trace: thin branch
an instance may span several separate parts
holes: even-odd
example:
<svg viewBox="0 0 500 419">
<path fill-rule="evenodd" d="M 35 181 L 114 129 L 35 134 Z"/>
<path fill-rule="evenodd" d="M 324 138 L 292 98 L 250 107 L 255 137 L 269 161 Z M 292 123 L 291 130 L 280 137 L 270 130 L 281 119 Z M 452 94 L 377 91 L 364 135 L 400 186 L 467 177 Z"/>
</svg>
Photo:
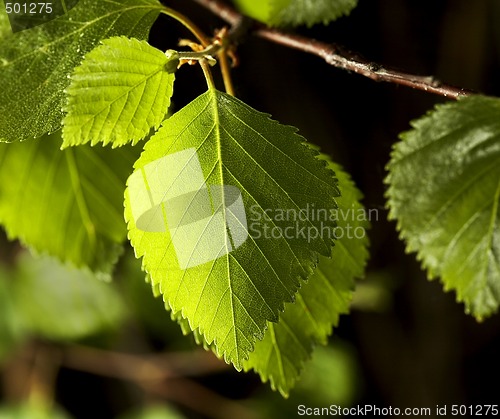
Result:
<svg viewBox="0 0 500 419">
<path fill-rule="evenodd" d="M 183 376 L 200 375 L 227 370 L 228 365 L 219 361 L 210 353 L 202 350 L 189 352 L 170 353 L 161 355 L 138 355 L 116 352 L 78 345 L 70 345 L 64 348 L 62 363 L 67 367 L 93 373 L 98 375 L 115 377 L 138 382 L 154 382 Z"/>
<path fill-rule="evenodd" d="M 335 67 L 350 71 L 379 82 L 387 82 L 400 85 L 454 99 L 475 94 L 473 91 L 445 84 L 430 76 L 420 76 L 385 67 L 365 59 L 358 54 L 350 52 L 337 45 L 323 42 L 268 27 L 255 21 L 251 32 L 255 35 L 272 42 L 320 57 L 327 63 Z M 244 16 L 220 0 L 193 0 L 233 26 L 239 25 Z"/>
<path fill-rule="evenodd" d="M 101 376 L 126 380 L 134 383 L 144 391 L 172 401 L 189 408 L 207 417 L 222 419 L 240 418 L 245 419 L 257 419 L 256 415 L 248 408 L 242 404 L 224 397 L 186 377 L 197 376 L 229 369 L 228 365 L 215 358 L 211 353 L 201 350 L 185 353 L 169 353 L 161 355 L 138 355 L 122 353 L 76 345 L 63 347 L 62 365 L 69 368 Z"/>
<path fill-rule="evenodd" d="M 161 383 L 151 384 L 152 383 L 142 384 L 142 388 L 146 391 L 157 396 L 167 399 L 184 406 L 205 416 L 216 419 L 259 419 L 260 416 L 251 409 L 243 404 L 219 395 L 213 391 L 193 381 L 179 377 Z"/>
<path fill-rule="evenodd" d="M 61 355 L 60 351 L 56 348 L 49 347 L 39 342 L 29 340 L 11 357 L 7 361 L 3 368 L 2 378 L 4 382 L 4 399 L 13 404 L 17 404 L 21 402 L 32 402 L 38 405 L 51 406 L 54 401 L 54 395 L 56 384 L 57 375 L 60 367 Z"/>
<path fill-rule="evenodd" d="M 229 63 L 228 57 L 225 51 L 222 51 L 218 54 L 220 66 L 226 92 L 227 93 L 232 96 L 235 96 L 235 90 L 232 81 L 230 64 Z"/>
</svg>

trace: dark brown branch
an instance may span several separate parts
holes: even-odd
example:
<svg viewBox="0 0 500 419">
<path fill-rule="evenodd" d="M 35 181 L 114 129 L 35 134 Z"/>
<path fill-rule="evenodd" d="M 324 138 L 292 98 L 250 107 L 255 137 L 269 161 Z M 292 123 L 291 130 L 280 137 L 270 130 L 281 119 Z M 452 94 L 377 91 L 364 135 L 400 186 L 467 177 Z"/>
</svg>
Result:
<svg viewBox="0 0 500 419">
<path fill-rule="evenodd" d="M 188 378 L 192 375 L 201 375 L 228 369 L 228 365 L 215 358 L 212 353 L 201 350 L 184 353 L 175 353 L 147 355 L 138 355 L 122 353 L 76 345 L 63 347 L 62 365 L 69 368 L 97 375 L 125 380 L 135 383 L 146 392 L 175 402 L 191 409 L 207 417 L 222 419 L 240 418 L 245 419 L 258 419 L 256 415 L 244 405 L 224 397 Z"/>
<path fill-rule="evenodd" d="M 138 355 L 121 353 L 89 347 L 74 345 L 64 347 L 62 362 L 66 367 L 83 370 L 100 375 L 113 374 L 110 376 L 141 382 L 153 382 L 186 376 L 217 372 L 229 369 L 228 365 L 215 358 L 212 353 L 201 350 L 189 352 L 170 353 L 161 355 Z"/>
<path fill-rule="evenodd" d="M 475 94 L 475 92 L 442 83 L 431 76 L 420 76 L 385 67 L 365 59 L 357 54 L 347 51 L 338 45 L 326 43 L 280 30 L 269 28 L 255 21 L 251 32 L 257 36 L 275 43 L 320 57 L 327 63 L 335 67 L 354 72 L 378 82 L 387 82 L 400 85 L 454 99 Z M 237 26 L 243 21 L 243 16 L 238 12 L 220 0 L 193 0 L 233 26 Z"/>
</svg>

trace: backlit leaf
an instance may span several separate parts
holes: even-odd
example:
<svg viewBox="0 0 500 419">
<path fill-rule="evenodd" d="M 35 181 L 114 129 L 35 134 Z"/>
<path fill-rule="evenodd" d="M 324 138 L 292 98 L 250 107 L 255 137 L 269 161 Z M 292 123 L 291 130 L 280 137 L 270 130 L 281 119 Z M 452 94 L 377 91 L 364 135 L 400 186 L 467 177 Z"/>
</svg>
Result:
<svg viewBox="0 0 500 419">
<path fill-rule="evenodd" d="M 180 312 L 188 320 L 192 330 L 198 328 L 209 344 L 214 342 L 218 352 L 240 369 L 257 338 L 262 338 L 268 321 L 277 321 L 285 302 L 292 301 L 303 279 L 307 278 L 316 266 L 319 254 L 330 255 L 335 221 L 326 215 L 324 220 L 312 216 L 313 211 L 321 210 L 326 214 L 336 207 L 335 198 L 339 194 L 334 176 L 317 157 L 317 152 L 307 146 L 293 127 L 280 125 L 231 96 L 210 89 L 164 122 L 162 128 L 145 146 L 145 150 L 135 165 L 135 173 L 128 179 L 125 204 L 130 240 L 154 284 L 158 284 L 165 300 L 174 313 Z"/>
<path fill-rule="evenodd" d="M 76 68 L 71 78 L 71 83 L 66 91 L 68 95 L 67 114 L 64 120 L 63 135 L 64 147 L 83 144 L 89 142 L 93 145 L 101 141 L 104 145 L 112 143 L 114 147 L 123 145 L 130 142 L 135 143 L 145 137 L 152 127 L 158 129 L 169 107 L 173 90 L 174 74 L 179 60 L 171 57 L 151 46 L 147 42 L 123 37 L 115 37 L 106 40 L 86 56 L 82 64 Z"/>
<path fill-rule="evenodd" d="M 124 303 L 111 283 L 101 281 L 88 271 L 84 271 L 62 265 L 55 260 L 48 258 L 33 258 L 26 252 L 20 257 L 15 279 L 12 283 L 12 297 L 15 303 L 16 310 L 23 319 L 25 327 L 32 333 L 46 338 L 66 341 L 80 339 L 104 331 L 118 327 L 125 316 L 126 311 Z"/>
</svg>

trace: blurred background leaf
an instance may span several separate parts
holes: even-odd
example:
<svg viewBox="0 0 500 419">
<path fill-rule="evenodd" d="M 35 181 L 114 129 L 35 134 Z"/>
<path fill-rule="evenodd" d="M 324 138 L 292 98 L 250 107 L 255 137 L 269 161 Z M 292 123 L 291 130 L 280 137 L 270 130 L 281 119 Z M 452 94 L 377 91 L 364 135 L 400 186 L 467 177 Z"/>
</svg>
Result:
<svg viewBox="0 0 500 419">
<path fill-rule="evenodd" d="M 27 404 L 8 406 L 4 405 L 0 407 L 0 419 L 71 419 L 71 417 L 57 407 L 48 407 L 43 405 L 39 405 L 35 403 L 25 403 Z"/>
<path fill-rule="evenodd" d="M 23 253 L 18 260 L 18 271 L 11 283 L 12 300 L 17 310 L 21 314 L 25 328 L 31 332 L 46 338 L 65 341 L 80 339 L 108 329 L 118 328 L 124 319 L 126 312 L 126 308 L 116 289 L 110 284 L 97 279 L 92 273 L 63 266 L 57 261 L 47 258 L 34 258 L 27 253 Z"/>
<path fill-rule="evenodd" d="M 175 409 L 172 406 L 164 404 L 166 405 L 160 405 L 148 407 L 143 410 L 139 412 L 135 412 L 126 414 L 120 417 L 119 419 L 182 419 L 186 418 Z"/>
</svg>

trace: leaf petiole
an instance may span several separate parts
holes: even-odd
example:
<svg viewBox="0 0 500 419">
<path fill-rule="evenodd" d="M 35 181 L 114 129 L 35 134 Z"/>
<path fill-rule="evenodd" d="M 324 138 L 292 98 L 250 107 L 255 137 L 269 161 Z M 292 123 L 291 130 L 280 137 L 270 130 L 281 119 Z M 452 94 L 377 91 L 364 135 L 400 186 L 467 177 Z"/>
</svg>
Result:
<svg viewBox="0 0 500 419">
<path fill-rule="evenodd" d="M 215 84 L 213 78 L 208 61 L 204 59 L 199 61 L 201 67 L 203 71 L 209 90 L 216 90 Z"/>
<path fill-rule="evenodd" d="M 213 54 L 218 52 L 222 48 L 218 45 L 212 45 L 205 50 L 199 51 L 185 51 L 177 52 L 179 60 L 181 61 L 181 65 L 184 62 L 192 63 L 194 61 L 200 61 L 204 60 L 205 61 L 212 66 L 216 64 L 217 62 L 213 55 Z"/>
</svg>

